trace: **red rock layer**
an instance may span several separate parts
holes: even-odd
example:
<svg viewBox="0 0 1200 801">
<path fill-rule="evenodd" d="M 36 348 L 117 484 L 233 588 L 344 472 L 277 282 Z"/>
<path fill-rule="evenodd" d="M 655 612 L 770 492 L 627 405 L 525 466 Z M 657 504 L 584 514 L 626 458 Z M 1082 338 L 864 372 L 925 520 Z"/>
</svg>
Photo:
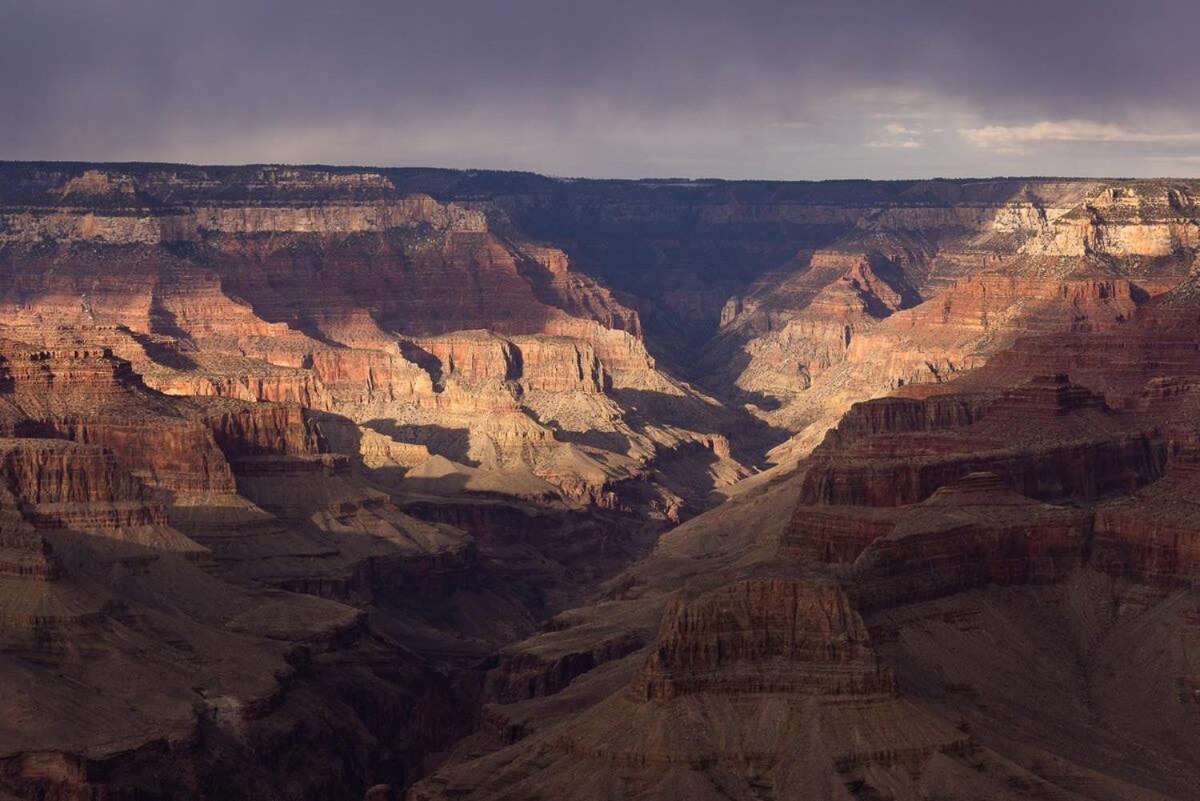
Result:
<svg viewBox="0 0 1200 801">
<path fill-rule="evenodd" d="M 742 581 L 689 600 L 677 600 L 666 610 L 657 643 L 632 682 L 631 692 L 638 699 L 659 700 L 700 693 L 723 694 L 791 693 L 824 697 L 886 695 L 894 690 L 891 676 L 874 655 L 867 630 L 841 589 L 836 584 L 783 579 Z"/>
<path fill-rule="evenodd" d="M 1058 582 L 1082 567 L 1091 525 L 1091 515 L 1086 510 L 1042 504 L 1011 491 L 1000 477 L 989 473 L 976 473 L 941 488 L 924 503 L 897 511 L 891 531 L 867 544 L 853 564 L 853 596 L 859 609 L 891 607 L 989 585 L 1038 584 Z"/>
<path fill-rule="evenodd" d="M 898 397 L 888 397 L 857 403 L 846 413 L 835 428 L 830 429 L 818 451 L 830 449 L 840 450 L 863 438 L 880 434 L 894 434 L 924 431 L 933 431 L 968 425 L 981 418 L 992 400 L 988 395 L 972 396 L 952 394 L 921 399 Z"/>
<path fill-rule="evenodd" d="M 949 453 L 937 456 L 928 456 L 930 448 L 954 443 L 950 439 L 923 443 L 922 453 L 907 458 L 896 453 L 898 442 L 882 442 L 878 455 L 865 455 L 854 461 L 816 458 L 804 482 L 802 493 L 803 502 L 842 505 L 893 506 L 921 502 L 940 487 L 972 472 L 991 472 L 999 474 L 1023 493 L 1039 499 L 1095 498 L 1112 492 L 1129 492 L 1161 475 L 1165 464 L 1165 452 L 1161 443 L 1139 433 L 1117 437 L 1050 445 L 1036 450 L 1022 447 L 997 448 L 971 453 Z"/>
<path fill-rule="evenodd" d="M 1183 456 L 1172 462 L 1165 477 L 1134 494 L 1099 506 L 1095 516 L 1094 562 L 1100 567 L 1114 574 L 1166 586 L 1193 586 L 1200 582 L 1200 506 L 1196 500 L 1200 495 L 1200 462 L 1192 447 Z"/>
<path fill-rule="evenodd" d="M 321 451 L 318 434 L 302 408 L 296 405 L 267 403 L 245 404 L 198 401 L 194 403 L 200 408 L 203 423 L 211 430 L 214 440 L 229 459 L 263 455 L 314 455 Z"/>
<path fill-rule="evenodd" d="M 930 496 L 937 488 L 973 472 L 996 472 L 1023 495 L 1046 500 L 1074 497 L 1093 498 L 1112 492 L 1128 492 L 1161 476 L 1167 458 L 1164 443 L 1151 432 L 1140 431 L 1135 422 L 1111 413 L 1096 394 L 1070 384 L 1065 376 L 1042 377 L 1000 395 L 975 424 L 940 433 L 882 434 L 853 442 L 842 451 L 824 450 L 812 458 L 800 492 L 804 504 L 890 506 L 917 503 Z"/>
</svg>

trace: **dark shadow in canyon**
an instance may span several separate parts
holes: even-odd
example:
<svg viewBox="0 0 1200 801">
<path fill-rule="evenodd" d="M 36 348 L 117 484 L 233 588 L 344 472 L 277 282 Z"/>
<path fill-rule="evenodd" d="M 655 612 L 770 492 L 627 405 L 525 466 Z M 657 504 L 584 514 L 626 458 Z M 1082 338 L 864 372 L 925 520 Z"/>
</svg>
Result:
<svg viewBox="0 0 1200 801">
<path fill-rule="evenodd" d="M 413 650 L 407 641 L 373 622 L 374 613 L 320 642 L 287 642 L 286 663 L 272 692 L 247 714 L 235 734 L 222 716 L 219 697 L 213 697 L 202 687 L 194 687 L 194 728 L 191 735 L 169 745 L 162 739 L 94 761 L 82 756 L 72 758 L 91 782 L 104 784 L 113 797 L 150 799 L 203 797 L 243 801 L 276 796 L 283 775 L 289 787 L 309 798 L 361 798 L 372 785 L 389 784 L 398 793 L 424 774 L 430 757 L 473 731 L 479 723 L 485 663 L 479 657 L 453 670 Z M 114 651 L 156 644 L 154 660 L 187 665 L 195 656 L 194 646 L 206 645 L 222 624 L 197 618 L 196 612 L 161 608 L 145 599 L 153 584 L 138 588 L 143 578 L 130 577 L 128 596 L 113 597 L 99 613 L 73 624 L 71 637 L 84 637 L 89 646 L 82 653 L 75 647 L 65 647 L 52 627 L 26 649 L 25 658 L 53 666 L 63 676 L 87 676 L 87 661 Z M 103 553 L 129 564 L 146 565 L 181 559 L 176 555 L 66 530 L 54 536 L 62 552 Z M 85 586 L 96 578 L 84 567 L 55 582 L 62 587 Z M 19 759 L 0 759 L 0 788 L 9 789 L 9 779 L 19 776 Z M 45 790 L 24 786 L 20 789 L 46 798 Z M 137 702 L 151 705 L 158 696 L 152 693 Z M 228 645 L 238 637 L 222 631 Z"/>
<path fill-rule="evenodd" d="M 769 412 L 778 410 L 784 404 L 779 399 L 759 391 L 744 390 L 733 383 L 733 377 L 741 375 L 751 364 L 751 356 L 739 347 L 731 353 L 722 353 L 719 358 L 705 356 L 728 366 L 718 374 L 710 374 L 696 384 L 721 400 L 731 409 L 739 409 L 746 404 L 752 405 L 761 411 Z"/>
<path fill-rule="evenodd" d="M 441 456 L 458 463 L 473 467 L 479 466 L 479 462 L 470 458 L 469 453 L 470 442 L 469 429 L 450 428 L 437 425 L 401 424 L 389 419 L 376 419 L 361 423 L 364 427 L 386 436 L 400 443 L 425 445 L 431 454 Z"/>
<path fill-rule="evenodd" d="M 407 339 L 403 339 L 398 342 L 401 355 L 406 359 L 419 367 L 429 375 L 435 391 L 439 392 L 444 389 L 442 364 L 440 360 L 434 355 L 420 346 L 417 342 Z"/>
<path fill-rule="evenodd" d="M 538 420 L 539 423 L 548 427 L 554 432 L 555 439 L 562 442 L 594 448 L 622 455 L 627 454 L 631 447 L 631 443 L 628 437 L 619 432 L 611 431 L 603 431 L 591 429 L 583 431 L 564 429 L 556 420 L 542 421 Z"/>
<path fill-rule="evenodd" d="M 613 390 L 609 393 L 626 412 L 625 419 L 636 430 L 643 433 L 649 424 L 674 426 L 704 434 L 722 434 L 728 439 L 732 455 L 745 464 L 756 467 L 763 466 L 766 453 L 792 436 L 792 431 L 770 424 L 735 405 L 712 406 L 696 398 L 668 394 L 659 391 L 623 388 Z"/>
</svg>

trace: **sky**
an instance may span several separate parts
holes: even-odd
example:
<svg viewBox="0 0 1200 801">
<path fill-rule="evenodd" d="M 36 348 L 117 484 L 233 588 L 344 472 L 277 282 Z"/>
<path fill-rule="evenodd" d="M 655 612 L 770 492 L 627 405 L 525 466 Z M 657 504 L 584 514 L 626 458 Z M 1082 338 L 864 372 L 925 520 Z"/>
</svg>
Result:
<svg viewBox="0 0 1200 801">
<path fill-rule="evenodd" d="M 889 0 L 769 1 L 563 0 L 0 0 L 0 159 L 238 163 L 261 162 L 516 169 L 561 176 L 774 178 L 781 179 L 957 177 L 1005 175 L 1200 176 L 1200 81 L 1196 76 L 1200 0 Z"/>
</svg>

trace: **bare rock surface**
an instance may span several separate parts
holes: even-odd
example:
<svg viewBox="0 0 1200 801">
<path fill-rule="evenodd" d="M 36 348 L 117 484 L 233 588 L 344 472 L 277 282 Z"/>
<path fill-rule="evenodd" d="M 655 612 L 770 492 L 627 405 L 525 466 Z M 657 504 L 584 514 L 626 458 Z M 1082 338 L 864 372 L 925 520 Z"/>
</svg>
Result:
<svg viewBox="0 0 1200 801">
<path fill-rule="evenodd" d="M 0 796 L 33 799 L 723 799 L 1185 801 L 1200 787 L 1200 571 L 1200 334 L 1200 189 L 1194 181 L 1015 180 L 798 183 L 558 180 L 529 174 L 402 169 L 7 163 L 0 178 Z"/>
</svg>

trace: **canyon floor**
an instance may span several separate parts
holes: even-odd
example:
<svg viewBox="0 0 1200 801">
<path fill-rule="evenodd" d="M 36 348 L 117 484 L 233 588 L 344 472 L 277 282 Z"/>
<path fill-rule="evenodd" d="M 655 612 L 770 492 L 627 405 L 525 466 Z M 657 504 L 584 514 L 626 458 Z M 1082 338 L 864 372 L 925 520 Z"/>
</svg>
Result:
<svg viewBox="0 0 1200 801">
<path fill-rule="evenodd" d="M 417 169 L 0 162 L 0 799 L 81 800 L 251 799 L 884 801 L 1018 799 L 1189 801 L 1200 796 L 1200 181 L 1057 179 L 785 182 L 563 180 L 524 173 Z"/>
</svg>

